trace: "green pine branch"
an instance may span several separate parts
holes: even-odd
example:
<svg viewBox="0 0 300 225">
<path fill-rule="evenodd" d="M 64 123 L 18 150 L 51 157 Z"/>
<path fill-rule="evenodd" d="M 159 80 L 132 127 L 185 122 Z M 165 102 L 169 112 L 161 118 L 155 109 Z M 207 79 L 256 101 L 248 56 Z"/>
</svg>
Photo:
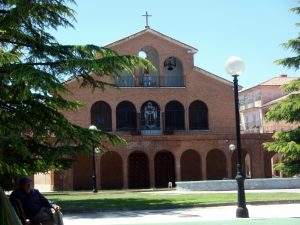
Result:
<svg viewBox="0 0 300 225">
<path fill-rule="evenodd" d="M 93 45 L 62 45 L 48 32 L 62 27 L 72 27 L 75 21 L 74 10 L 68 6 L 75 2 L 71 0 L 50 0 L 44 1 L 30 0 L 9 0 L 0 2 L 0 186 L 5 176 L 5 181 L 12 177 L 40 172 L 45 172 L 52 169 L 58 170 L 70 167 L 76 155 L 84 153 L 89 154 L 93 151 L 94 146 L 104 151 L 108 145 L 124 144 L 126 142 L 120 137 L 100 130 L 94 131 L 79 126 L 68 121 L 62 112 L 79 109 L 84 103 L 64 97 L 69 94 L 64 82 L 68 77 L 77 80 L 81 87 L 104 90 L 106 86 L 113 86 L 116 78 L 123 72 L 133 73 L 136 69 L 143 68 L 150 70 L 154 68 L 148 61 L 135 56 L 126 55 L 122 56 L 109 49 Z"/>
<path fill-rule="evenodd" d="M 273 137 L 273 141 L 265 143 L 264 145 L 268 151 L 279 153 L 281 156 L 282 160 L 280 163 L 276 164 L 274 169 L 280 171 L 285 175 L 290 176 L 300 173 L 300 103 L 300 79 L 297 79 L 283 86 L 283 90 L 287 95 L 279 102 L 272 106 L 266 114 L 266 121 L 284 122 L 289 123 L 296 128 L 286 131 L 278 131 L 274 133 Z M 288 68 L 293 68 L 298 70 L 300 65 L 300 40 L 299 36 L 296 38 L 290 40 L 283 44 L 283 47 L 291 51 L 294 55 L 274 62 L 278 64 Z M 300 7 L 296 7 L 291 9 L 292 13 L 300 14 Z M 298 26 L 299 22 L 295 25 Z"/>
</svg>

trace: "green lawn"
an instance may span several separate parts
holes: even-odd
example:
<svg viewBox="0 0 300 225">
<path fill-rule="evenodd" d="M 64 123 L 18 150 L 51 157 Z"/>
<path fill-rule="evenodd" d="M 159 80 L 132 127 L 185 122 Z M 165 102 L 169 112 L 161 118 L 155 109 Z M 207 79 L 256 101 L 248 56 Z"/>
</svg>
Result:
<svg viewBox="0 0 300 225">
<path fill-rule="evenodd" d="M 131 210 L 154 209 L 181 208 L 185 207 L 206 206 L 222 205 L 231 204 L 235 204 L 236 200 L 236 193 L 214 193 L 176 194 L 178 193 L 173 194 L 161 192 L 140 192 L 118 191 L 104 191 L 96 194 L 85 192 L 68 192 L 47 194 L 46 197 L 61 206 L 64 212 L 72 212 L 72 213 L 96 210 L 100 211 L 105 210 Z M 285 201 L 296 202 L 294 201 L 300 202 L 300 193 L 247 193 L 246 197 L 248 202 L 257 203 L 276 202 Z"/>
</svg>

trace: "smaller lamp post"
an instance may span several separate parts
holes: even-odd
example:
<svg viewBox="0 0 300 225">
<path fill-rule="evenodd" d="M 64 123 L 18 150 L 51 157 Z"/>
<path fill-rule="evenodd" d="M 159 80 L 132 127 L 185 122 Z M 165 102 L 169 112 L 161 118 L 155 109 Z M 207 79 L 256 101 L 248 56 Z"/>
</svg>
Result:
<svg viewBox="0 0 300 225">
<path fill-rule="evenodd" d="M 234 144 L 230 144 L 229 146 L 229 150 L 232 152 L 234 152 L 236 148 Z"/>
<path fill-rule="evenodd" d="M 97 187 L 96 172 L 96 156 L 95 158 L 96 151 L 95 146 L 91 147 L 93 148 L 93 177 L 92 175 L 93 183 L 93 192 L 96 193 L 98 192 Z M 97 127 L 93 125 L 92 125 L 88 128 L 91 130 L 97 130 Z"/>
<path fill-rule="evenodd" d="M 239 218 L 248 218 L 249 216 L 248 210 L 246 206 L 245 190 L 244 185 L 245 178 L 243 174 L 243 170 L 242 169 L 243 167 L 241 158 L 242 158 L 241 140 L 240 135 L 240 117 L 239 110 L 238 87 L 238 76 L 242 74 L 245 68 L 244 62 L 241 58 L 233 56 L 228 59 L 225 65 L 225 70 L 226 68 L 227 73 L 233 76 L 234 86 L 234 94 L 235 112 L 236 142 L 236 146 L 232 145 L 230 146 L 230 150 L 232 149 L 236 149 L 237 151 L 237 170 L 236 179 L 238 187 L 238 200 L 236 213 L 236 217 Z"/>
</svg>

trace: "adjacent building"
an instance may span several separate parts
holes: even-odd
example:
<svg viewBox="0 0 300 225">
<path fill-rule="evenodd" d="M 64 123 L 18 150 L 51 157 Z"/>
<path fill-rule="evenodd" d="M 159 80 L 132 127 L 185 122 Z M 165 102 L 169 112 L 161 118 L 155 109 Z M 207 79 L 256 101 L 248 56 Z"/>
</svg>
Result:
<svg viewBox="0 0 300 225">
<path fill-rule="evenodd" d="M 239 97 L 240 101 L 241 127 L 242 131 L 245 133 L 272 133 L 277 130 L 286 129 L 290 129 L 294 125 L 282 122 L 280 123 L 268 122 L 264 119 L 267 112 L 270 107 L 276 103 L 282 100 L 286 97 L 281 86 L 297 78 L 295 77 L 289 77 L 286 75 L 280 75 L 250 88 L 240 91 Z"/>
</svg>

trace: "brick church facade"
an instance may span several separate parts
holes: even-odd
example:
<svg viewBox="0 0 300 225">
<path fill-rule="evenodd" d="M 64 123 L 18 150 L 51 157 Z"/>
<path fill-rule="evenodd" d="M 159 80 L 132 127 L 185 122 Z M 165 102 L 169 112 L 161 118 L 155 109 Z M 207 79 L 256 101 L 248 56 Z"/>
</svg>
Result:
<svg viewBox="0 0 300 225">
<path fill-rule="evenodd" d="M 119 134 L 127 141 L 127 145 L 113 147 L 96 155 L 96 170 L 98 187 L 104 189 L 167 187 L 168 182 L 174 182 L 184 180 L 199 180 L 233 178 L 235 173 L 235 153 L 229 151 L 229 144 L 235 143 L 233 86 L 231 82 L 194 65 L 194 55 L 197 49 L 158 32 L 149 27 L 137 33 L 106 46 L 122 54 L 137 55 L 142 51 L 156 68 L 156 71 L 139 71 L 133 76 L 123 73 L 116 82 L 119 88 L 107 87 L 105 91 L 97 90 L 93 91 L 88 88 L 80 88 L 78 82 L 73 79 L 65 83 L 71 93 L 68 98 L 82 101 L 85 105 L 77 111 L 64 113 L 71 122 L 87 128 L 92 124 L 104 130 Z M 247 176 L 254 178 L 271 176 L 271 155 L 263 150 L 262 143 L 270 139 L 270 135 L 260 134 L 243 134 L 242 139 L 242 146 L 244 151 L 245 169 Z M 78 190 L 91 189 L 92 183 L 92 157 L 86 156 L 79 156 L 71 169 L 62 173 L 51 173 L 49 180 L 53 189 L 69 189 Z"/>
</svg>

